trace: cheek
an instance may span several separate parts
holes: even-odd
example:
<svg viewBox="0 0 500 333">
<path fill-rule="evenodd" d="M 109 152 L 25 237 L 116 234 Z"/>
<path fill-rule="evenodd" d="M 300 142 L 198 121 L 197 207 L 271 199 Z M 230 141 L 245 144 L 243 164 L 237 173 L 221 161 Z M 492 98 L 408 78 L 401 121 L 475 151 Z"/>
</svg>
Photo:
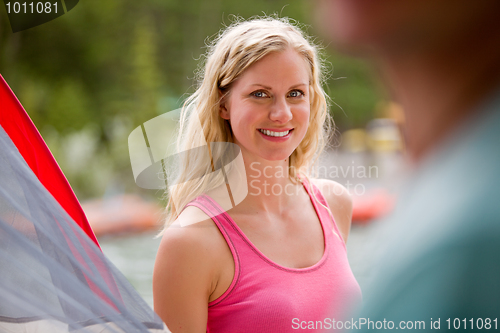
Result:
<svg viewBox="0 0 500 333">
<path fill-rule="evenodd" d="M 297 123 L 302 124 L 301 129 L 302 136 L 303 135 L 305 135 L 309 126 L 310 118 L 310 107 L 308 102 L 307 105 L 297 107 L 294 113 L 295 121 L 296 119 Z"/>
<path fill-rule="evenodd" d="M 250 111 L 247 106 L 243 104 L 244 103 L 240 104 L 235 103 L 231 109 L 231 123 L 235 125 L 236 126 L 243 126 L 248 125 L 251 120 L 255 117 L 255 113 Z"/>
<path fill-rule="evenodd" d="M 231 111 L 230 122 L 232 130 L 234 135 L 238 141 L 244 140 L 245 137 L 248 136 L 250 126 L 257 121 L 257 113 L 250 110 L 248 106 L 244 105 L 244 103 L 233 103 L 231 107 Z"/>
</svg>

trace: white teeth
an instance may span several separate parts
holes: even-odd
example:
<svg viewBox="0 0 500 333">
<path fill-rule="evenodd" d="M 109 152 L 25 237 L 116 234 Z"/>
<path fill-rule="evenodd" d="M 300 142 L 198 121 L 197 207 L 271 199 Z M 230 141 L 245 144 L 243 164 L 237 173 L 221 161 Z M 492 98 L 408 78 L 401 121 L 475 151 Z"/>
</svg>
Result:
<svg viewBox="0 0 500 333">
<path fill-rule="evenodd" d="M 266 135 L 276 137 L 282 137 L 287 135 L 290 131 L 290 130 L 282 132 L 275 132 L 267 130 L 259 129 L 259 131 Z"/>
</svg>

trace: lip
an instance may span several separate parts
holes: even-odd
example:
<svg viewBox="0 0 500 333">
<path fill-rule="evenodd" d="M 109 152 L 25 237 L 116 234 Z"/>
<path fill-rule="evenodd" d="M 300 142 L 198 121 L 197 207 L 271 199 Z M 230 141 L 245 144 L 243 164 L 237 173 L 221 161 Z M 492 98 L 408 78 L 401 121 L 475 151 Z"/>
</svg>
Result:
<svg viewBox="0 0 500 333">
<path fill-rule="evenodd" d="M 286 136 L 280 137 L 274 137 L 268 136 L 264 134 L 258 129 L 256 131 L 265 139 L 269 141 L 276 142 L 283 142 L 289 139 L 294 129 L 292 128 L 281 129 L 261 128 L 263 130 L 267 130 L 275 132 L 279 132 L 290 131 Z"/>
<path fill-rule="evenodd" d="M 275 129 L 271 128 L 258 128 L 262 130 L 267 130 L 275 132 L 282 132 L 290 130 L 293 130 L 293 128 L 273 128 Z"/>
</svg>

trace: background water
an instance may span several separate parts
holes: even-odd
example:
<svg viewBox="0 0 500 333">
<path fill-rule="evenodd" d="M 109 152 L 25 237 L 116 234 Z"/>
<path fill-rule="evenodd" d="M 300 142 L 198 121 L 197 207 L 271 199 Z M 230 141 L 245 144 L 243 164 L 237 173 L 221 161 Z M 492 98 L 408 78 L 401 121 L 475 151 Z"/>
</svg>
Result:
<svg viewBox="0 0 500 333">
<path fill-rule="evenodd" d="M 124 275 L 149 305 L 153 308 L 152 279 L 152 274 L 157 250 L 160 242 L 160 238 L 155 238 L 155 233 L 144 233 L 131 236 L 113 237 L 106 237 L 98 239 L 104 254 Z"/>
</svg>

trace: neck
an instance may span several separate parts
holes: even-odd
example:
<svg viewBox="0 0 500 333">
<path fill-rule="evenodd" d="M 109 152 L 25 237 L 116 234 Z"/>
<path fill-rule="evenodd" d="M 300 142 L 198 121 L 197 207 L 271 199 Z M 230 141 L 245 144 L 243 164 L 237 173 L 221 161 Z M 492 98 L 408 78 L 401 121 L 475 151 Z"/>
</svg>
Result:
<svg viewBox="0 0 500 333">
<path fill-rule="evenodd" d="M 418 162 L 437 144 L 457 127 L 465 119 L 472 116 L 475 110 L 475 106 L 488 96 L 493 89 L 500 83 L 500 47 L 500 30 L 485 23 L 485 28 L 481 31 L 476 31 L 468 36 L 461 36 L 455 40 L 447 40 L 438 46 L 434 45 L 426 49 L 423 48 L 415 52 L 379 52 L 379 62 L 384 71 L 395 98 L 403 106 L 405 114 L 405 123 L 404 134 L 410 159 L 414 162 Z"/>
<path fill-rule="evenodd" d="M 289 159 L 276 161 L 258 160 L 249 160 L 244 157 L 244 160 L 247 178 L 248 190 L 248 194 L 239 208 L 243 210 L 249 209 L 256 211 L 279 214 L 288 207 L 291 201 L 296 194 L 298 189 L 303 185 L 299 184 L 293 184 L 289 177 Z"/>
</svg>

